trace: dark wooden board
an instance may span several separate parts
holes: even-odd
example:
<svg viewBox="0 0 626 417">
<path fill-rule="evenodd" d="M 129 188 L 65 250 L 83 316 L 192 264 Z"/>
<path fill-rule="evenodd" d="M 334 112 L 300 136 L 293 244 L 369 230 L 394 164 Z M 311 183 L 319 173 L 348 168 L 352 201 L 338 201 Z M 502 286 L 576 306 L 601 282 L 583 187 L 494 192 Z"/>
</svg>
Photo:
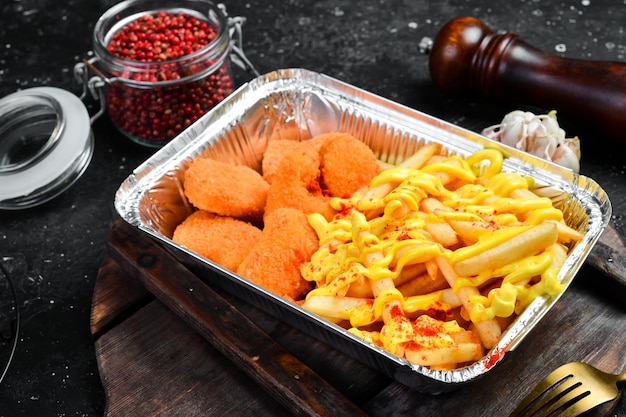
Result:
<svg viewBox="0 0 626 417">
<path fill-rule="evenodd" d="M 614 372 L 626 370 L 626 308 L 621 297 L 608 296 L 604 281 L 595 270 L 584 270 L 555 307 L 523 342 L 486 376 L 452 393 L 438 396 L 417 393 L 368 367 L 230 295 L 216 293 L 178 263 L 153 241 L 118 220 L 112 227 L 109 236 L 110 257 L 103 263 L 96 284 L 92 317 L 92 332 L 96 337 L 96 349 L 101 377 L 107 393 L 107 416 L 140 415 L 290 415 L 345 415 L 362 412 L 375 416 L 400 415 L 439 416 L 443 415 L 506 416 L 546 373 L 566 362 L 577 360 L 588 362 L 606 371 Z M 251 326 L 256 335 L 251 338 L 241 327 L 222 334 L 224 319 L 231 326 Z M 616 402 L 599 409 L 592 415 L 605 415 Z"/>
</svg>

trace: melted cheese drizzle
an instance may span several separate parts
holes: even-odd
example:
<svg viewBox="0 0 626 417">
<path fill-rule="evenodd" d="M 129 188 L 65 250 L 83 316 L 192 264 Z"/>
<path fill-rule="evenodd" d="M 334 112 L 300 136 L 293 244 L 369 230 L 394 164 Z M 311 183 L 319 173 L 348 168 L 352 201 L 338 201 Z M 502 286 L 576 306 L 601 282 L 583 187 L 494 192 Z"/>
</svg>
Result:
<svg viewBox="0 0 626 417">
<path fill-rule="evenodd" d="M 510 196 L 516 189 L 529 189 L 533 184 L 532 180 L 514 172 L 502 172 L 503 156 L 498 150 L 485 149 L 465 158 L 451 157 L 420 169 L 394 168 L 383 171 L 371 181 L 370 189 L 390 184 L 394 189 L 381 197 L 363 198 L 357 195 L 347 199 L 332 199 L 331 205 L 342 210 L 332 221 L 326 221 L 322 215 L 312 214 L 307 218 L 320 239 L 320 248 L 301 269 L 304 278 L 317 284 L 308 295 L 345 295 L 350 285 L 364 277 L 372 281 L 397 277 L 407 265 L 422 263 L 442 255 L 447 256 L 452 264 L 475 256 L 506 241 L 536 225 L 548 220 L 562 221 L 564 213 L 553 207 L 549 198 L 514 198 Z M 557 278 L 560 264 L 554 262 L 553 251 L 547 249 L 500 268 L 486 270 L 473 277 L 458 277 L 453 290 L 469 286 L 480 287 L 493 280 L 500 280 L 500 284 L 483 295 L 473 297 L 470 318 L 473 322 L 509 316 L 520 311 L 539 295 L 554 295 L 563 289 Z M 394 300 L 398 302 L 406 314 L 433 308 L 443 309 L 440 291 L 421 296 L 405 297 L 395 287 L 380 292 L 371 304 L 360 305 L 349 312 L 351 325 L 358 328 L 381 320 L 384 305 Z M 477 221 L 490 223 L 492 229 L 478 236 L 475 244 L 448 249 L 432 238 L 424 228 L 428 216 L 435 216 L 440 222 L 459 221 Z M 442 210 L 427 214 L 420 210 L 420 202 L 426 198 L 435 198 L 451 210 Z M 465 184 L 457 188 L 447 188 L 440 178 L 442 173 L 453 180 L 449 184 L 460 181 Z M 351 330 L 365 337 L 372 337 L 366 333 L 355 329 Z"/>
</svg>

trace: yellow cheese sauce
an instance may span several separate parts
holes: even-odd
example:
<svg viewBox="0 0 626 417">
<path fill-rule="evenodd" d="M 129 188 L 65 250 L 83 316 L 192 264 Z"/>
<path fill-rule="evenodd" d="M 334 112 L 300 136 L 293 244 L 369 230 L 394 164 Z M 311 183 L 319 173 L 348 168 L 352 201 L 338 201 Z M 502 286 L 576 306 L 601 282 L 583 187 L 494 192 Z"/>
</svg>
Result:
<svg viewBox="0 0 626 417">
<path fill-rule="evenodd" d="M 447 257 L 451 265 L 472 259 L 547 221 L 563 221 L 563 213 L 553 206 L 550 199 L 529 194 L 534 181 L 515 172 L 502 172 L 503 155 L 499 151 L 487 149 L 465 158 L 450 157 L 418 169 L 400 167 L 384 170 L 371 181 L 369 193 L 343 199 L 333 198 L 330 205 L 342 211 L 330 222 L 321 215 L 312 213 L 307 218 L 320 239 L 320 248 L 301 269 L 304 278 L 317 284 L 308 295 L 345 296 L 351 285 L 359 285 L 365 279 L 374 282 L 396 279 L 407 266 L 431 262 L 440 255 Z M 485 269 L 474 276 L 458 276 L 451 289 L 456 292 L 465 287 L 476 287 L 480 291 L 470 297 L 469 319 L 474 323 L 517 314 L 539 295 L 555 295 L 563 289 L 557 278 L 563 256 L 554 257 L 552 247 L 546 247 L 495 269 L 485 264 Z M 451 308 L 441 301 L 442 291 L 433 291 L 426 294 L 406 296 L 392 285 L 374 292 L 373 302 L 361 304 L 347 312 L 354 333 L 394 351 L 408 334 L 416 335 L 407 330 L 405 320 L 386 321 L 379 334 L 361 328 L 383 319 L 385 306 L 396 303 L 403 315 L 433 309 L 445 310 Z M 457 246 L 445 247 L 425 228 L 428 222 L 444 227 L 455 222 L 476 225 L 472 236 L 461 236 Z M 423 212 L 420 205 L 425 198 L 435 198 L 445 209 Z M 515 190 L 525 190 L 520 198 Z"/>
</svg>

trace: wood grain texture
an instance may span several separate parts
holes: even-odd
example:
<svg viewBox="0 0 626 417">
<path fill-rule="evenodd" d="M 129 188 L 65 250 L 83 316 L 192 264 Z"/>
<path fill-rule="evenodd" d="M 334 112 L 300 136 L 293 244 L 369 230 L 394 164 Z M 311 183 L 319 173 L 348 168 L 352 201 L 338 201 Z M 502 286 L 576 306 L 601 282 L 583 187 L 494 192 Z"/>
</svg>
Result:
<svg viewBox="0 0 626 417">
<path fill-rule="evenodd" d="M 604 231 L 600 238 L 598 243 L 594 247 L 589 256 L 588 261 L 599 271 L 609 278 L 613 280 L 615 284 L 626 287 L 626 246 L 615 228 L 610 224 Z"/>
<path fill-rule="evenodd" d="M 247 318 L 180 264 L 170 255 L 161 250 L 159 246 L 122 222 L 116 222 L 112 228 L 109 241 L 117 243 L 109 246 L 114 257 L 144 284 L 146 288 L 189 324 L 207 340 L 295 415 L 314 416 L 331 412 L 346 416 L 363 415 L 362 411 L 308 367 L 284 349 Z"/>
<path fill-rule="evenodd" d="M 302 411 L 284 402 L 284 396 L 301 395 L 298 407 L 309 407 L 308 415 L 348 415 L 340 410 L 349 400 L 370 416 L 433 416 L 451 415 L 474 416 L 507 416 L 542 377 L 563 363 L 576 360 L 585 361 L 605 371 L 616 372 L 626 370 L 626 308 L 621 297 L 607 297 L 606 280 L 590 268 L 585 269 L 556 305 L 516 349 L 484 377 L 451 393 L 438 396 L 421 394 L 382 375 L 377 372 L 226 293 L 222 299 L 230 304 L 219 307 L 211 303 L 212 290 L 192 274 L 179 281 L 180 265 L 163 261 L 170 256 L 146 236 L 132 235 L 132 230 L 115 223 L 131 234 L 124 235 L 123 243 L 115 240 L 115 233 L 109 236 L 110 251 L 118 254 L 104 263 L 97 281 L 94 297 L 94 313 L 106 311 L 113 317 L 118 309 L 122 318 L 106 320 L 111 324 L 98 338 L 96 345 L 100 371 L 107 393 L 107 416 L 142 415 L 288 415 Z M 145 293 L 137 292 L 138 309 L 121 308 L 118 297 L 129 297 L 118 289 L 133 286 L 126 281 L 138 281 L 137 268 L 118 256 L 126 250 L 129 256 L 146 256 L 146 249 L 153 245 L 150 272 L 167 272 L 160 277 L 147 273 L 139 280 L 156 294 L 156 300 L 145 302 Z M 226 317 L 240 312 L 250 318 L 279 348 L 268 348 L 263 337 L 250 337 L 238 326 L 231 333 L 213 329 L 208 322 L 224 317 L 231 323 L 235 319 Z M 269 391 L 266 386 L 281 378 L 278 374 L 295 369 L 288 378 L 298 375 L 298 389 L 286 395 L 279 383 Z M 201 303 L 192 307 L 176 295 L 179 291 L 188 292 L 189 288 Z M 220 343 L 236 344 L 233 348 L 247 354 L 238 357 L 225 353 Z M 616 403 L 610 403 L 588 415 L 605 416 Z M 306 369 L 326 381 L 328 385 L 306 378 Z M 249 366 L 259 366 L 268 372 L 251 375 Z M 265 359 L 241 365 L 257 354 Z M 227 342 L 215 342 L 215 338 L 234 338 Z M 268 349 L 282 352 L 265 354 Z"/>
<path fill-rule="evenodd" d="M 193 331 L 160 302 L 154 301 L 139 310 L 134 315 L 117 326 L 97 342 L 97 350 L 108 397 L 106 416 L 174 416 L 231 415 L 254 416 L 260 410 L 275 411 L 277 416 L 290 415 L 257 385 L 198 334 Z"/>
<path fill-rule="evenodd" d="M 128 279 L 127 274 L 117 262 L 108 257 L 98 271 L 99 285 L 93 296 L 91 319 L 91 331 L 94 336 L 97 337 L 108 328 L 115 325 L 117 320 L 123 320 L 126 314 L 129 314 L 140 305 L 153 297 L 139 281 L 134 279 Z"/>
</svg>

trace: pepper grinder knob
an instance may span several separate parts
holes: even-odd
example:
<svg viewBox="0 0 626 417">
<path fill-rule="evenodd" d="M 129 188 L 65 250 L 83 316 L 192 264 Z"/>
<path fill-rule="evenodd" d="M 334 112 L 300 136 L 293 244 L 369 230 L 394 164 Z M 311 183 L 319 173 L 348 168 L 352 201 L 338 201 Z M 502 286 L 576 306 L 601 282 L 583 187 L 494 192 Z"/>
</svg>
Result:
<svg viewBox="0 0 626 417">
<path fill-rule="evenodd" d="M 529 104 L 556 111 L 605 136 L 626 145 L 626 63 L 565 58 L 544 52 L 530 45 L 511 32 L 495 33 L 484 22 L 472 17 L 459 17 L 448 22 L 438 33 L 430 49 L 429 69 L 433 82 L 444 92 L 450 94 L 479 94 L 486 98 Z"/>
</svg>

